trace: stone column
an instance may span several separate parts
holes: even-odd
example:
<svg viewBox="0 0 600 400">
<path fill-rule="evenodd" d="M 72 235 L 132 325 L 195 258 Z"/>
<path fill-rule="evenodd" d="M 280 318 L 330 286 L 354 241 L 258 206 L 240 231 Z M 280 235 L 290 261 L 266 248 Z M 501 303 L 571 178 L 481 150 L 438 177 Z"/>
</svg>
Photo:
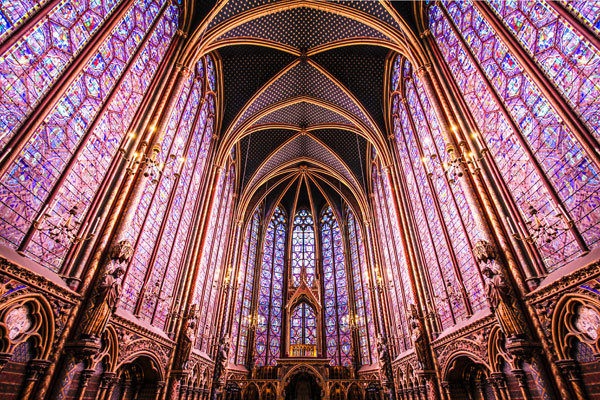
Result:
<svg viewBox="0 0 600 400">
<path fill-rule="evenodd" d="M 525 371 L 521 369 L 516 369 L 511 371 L 511 372 L 515 377 L 517 380 L 520 391 L 524 400 L 531 400 L 531 397 L 528 390 L 527 385 L 527 379 Z"/>
<path fill-rule="evenodd" d="M 505 377 L 502 372 L 493 372 L 490 378 L 492 381 L 495 389 L 498 393 L 497 398 L 500 400 L 509 400 L 509 396 L 508 396 Z"/>
<path fill-rule="evenodd" d="M 78 400 L 82 400 L 84 396 L 86 390 L 89 383 L 90 378 L 94 375 L 95 371 L 96 370 L 90 369 L 85 369 L 81 372 L 80 376 L 79 387 L 77 393 L 76 399 Z"/>
<path fill-rule="evenodd" d="M 116 373 L 112 372 L 105 372 L 101 377 L 101 382 L 100 386 L 103 390 L 102 394 L 97 397 L 101 400 L 109 400 L 111 397 L 115 386 L 118 381 L 118 377 Z"/>
<path fill-rule="evenodd" d="M 560 360 L 556 362 L 557 365 L 561 370 L 564 375 L 568 380 L 578 400 L 587 400 L 587 396 L 583 384 L 581 380 L 579 367 L 578 363 L 574 360 L 570 359 L 571 360 Z"/>
<path fill-rule="evenodd" d="M 24 386 L 20 398 L 22 400 L 28 400 L 32 394 L 35 387 L 40 378 L 43 377 L 51 362 L 47 360 L 34 359 L 29 362 L 27 369 Z"/>
<path fill-rule="evenodd" d="M 165 381 L 158 381 L 156 384 L 156 391 L 154 400 L 158 400 L 160 399 L 162 395 L 166 384 Z"/>
</svg>

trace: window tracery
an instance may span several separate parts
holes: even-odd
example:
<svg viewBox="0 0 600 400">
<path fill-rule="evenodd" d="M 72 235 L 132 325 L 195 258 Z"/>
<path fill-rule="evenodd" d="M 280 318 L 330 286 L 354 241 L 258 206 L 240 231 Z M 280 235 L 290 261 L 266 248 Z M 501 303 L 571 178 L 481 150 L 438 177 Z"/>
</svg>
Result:
<svg viewBox="0 0 600 400">
<path fill-rule="evenodd" d="M 292 254 L 291 263 L 292 283 L 294 287 L 298 287 L 301 283 L 301 277 L 303 270 L 306 275 L 306 283 L 311 288 L 315 279 L 315 238 L 313 224 L 313 219 L 311 213 L 306 209 L 297 210 L 294 220 L 294 228 L 292 234 Z"/>
<path fill-rule="evenodd" d="M 473 116 L 481 134 L 520 212 L 520 218 L 525 221 L 529 219 L 528 211 L 530 206 L 538 210 L 538 217 L 551 219 L 563 214 L 574 220 L 574 229 L 560 232 L 552 241 L 536 243 L 536 247 L 544 258 L 548 272 L 555 270 L 584 251 L 576 235 L 580 235 L 589 248 L 600 240 L 599 220 L 593 217 L 597 212 L 598 172 L 575 135 L 562 121 L 552 102 L 547 99 L 505 43 L 471 2 L 446 1 L 429 7 L 430 27 L 441 55 L 446 60 L 449 69 Z M 543 3 L 526 10 L 516 8 L 510 12 L 493 2 L 496 10 L 514 21 L 517 25 L 508 28 L 522 44 L 529 43 L 532 24 L 540 27 L 534 47 L 541 70 L 557 85 L 567 82 L 582 82 L 560 90 L 587 91 L 593 99 L 597 90 L 592 88 L 595 77 L 590 78 L 580 67 L 583 60 L 575 60 L 563 68 L 562 61 L 571 54 L 570 41 L 556 41 L 559 36 L 563 38 L 573 37 L 567 26 Z M 584 120 L 588 99 L 584 98 L 572 105 Z M 580 50 L 586 53 L 587 43 L 582 37 Z M 587 51 L 589 62 L 593 64 L 596 56 Z M 553 19 L 558 24 L 544 25 Z M 527 229 L 518 221 L 519 229 Z M 546 69 L 551 65 L 559 70 Z"/>
<path fill-rule="evenodd" d="M 255 348 L 255 366 L 275 365 L 275 358 L 280 357 L 281 332 L 282 326 L 283 298 L 284 270 L 287 224 L 287 218 L 283 206 L 277 206 L 266 229 L 263 245 L 263 254 L 260 279 L 257 314 L 261 318 L 256 327 Z"/>
<path fill-rule="evenodd" d="M 348 367 L 352 366 L 352 344 L 349 315 L 349 301 L 343 240 L 339 225 L 331 207 L 327 206 L 322 211 L 320 217 L 320 225 L 321 245 L 323 264 L 324 319 L 327 357 L 332 359 L 331 364 Z"/>
</svg>

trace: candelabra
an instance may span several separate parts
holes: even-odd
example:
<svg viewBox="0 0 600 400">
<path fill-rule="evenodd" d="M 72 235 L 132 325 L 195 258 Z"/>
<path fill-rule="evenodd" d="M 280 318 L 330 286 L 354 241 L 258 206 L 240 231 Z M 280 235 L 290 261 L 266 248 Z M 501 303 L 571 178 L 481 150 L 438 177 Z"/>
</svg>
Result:
<svg viewBox="0 0 600 400">
<path fill-rule="evenodd" d="M 87 222 L 81 228 L 81 221 L 77 219 L 78 210 L 78 206 L 74 205 L 65 215 L 61 216 L 60 221 L 56 224 L 48 220 L 55 205 L 50 207 L 46 205 L 40 214 L 39 218 L 33 222 L 34 227 L 40 231 L 45 233 L 57 243 L 65 244 L 67 241 L 71 244 L 89 240 L 95 237 L 96 232 L 99 222 L 99 216 L 94 222 L 90 230 L 86 234 Z"/>
<path fill-rule="evenodd" d="M 488 150 L 480 136 L 476 134 L 472 134 L 476 142 L 481 156 L 477 156 L 474 152 L 467 149 L 467 143 L 463 140 L 458 140 L 459 146 L 458 152 L 452 144 L 445 144 L 445 151 L 448 157 L 447 161 L 440 160 L 430 139 L 426 138 L 423 142 L 423 151 L 424 155 L 421 159 L 426 173 L 428 177 L 433 177 L 433 164 L 439 164 L 443 172 L 447 177 L 449 183 L 454 184 L 464 176 L 464 169 L 468 169 L 469 165 L 473 167 L 475 173 L 480 172 L 479 162 L 484 159 L 484 155 Z M 452 130 L 456 136 L 457 129 L 453 126 Z"/>
<path fill-rule="evenodd" d="M 167 301 L 171 299 L 173 296 L 172 294 L 164 296 L 161 296 L 161 283 L 160 281 L 156 281 L 154 285 L 152 285 L 145 291 L 144 296 L 145 300 L 146 300 L 150 299 L 155 297 L 157 305 L 160 301 L 162 303 Z"/>
<path fill-rule="evenodd" d="M 264 325 L 266 321 L 265 317 L 261 315 L 258 315 L 258 313 L 255 313 L 251 315 L 244 316 L 244 321 L 247 325 L 249 329 L 255 329 L 260 325 Z"/>
<path fill-rule="evenodd" d="M 172 166 L 172 172 L 175 177 L 180 176 L 184 165 L 185 157 L 176 157 L 182 148 L 182 142 L 178 141 L 174 151 L 167 158 L 166 162 L 161 162 L 158 157 L 162 146 L 159 144 L 154 145 L 149 155 L 145 154 L 140 154 L 136 152 L 130 157 L 126 156 L 126 149 L 134 135 L 128 135 L 125 140 L 119 151 L 123 154 L 123 158 L 129 162 L 126 170 L 128 174 L 133 174 L 137 165 L 143 168 L 143 176 L 148 179 L 154 184 L 157 183 L 161 175 L 165 172 L 167 167 Z"/>
<path fill-rule="evenodd" d="M 548 216 L 540 216 L 540 211 L 530 203 L 526 203 L 527 211 L 531 219 L 525 222 L 528 234 L 524 236 L 519 235 L 516 231 L 508 215 L 505 218 L 511 234 L 515 239 L 532 243 L 550 243 L 562 232 L 567 231 L 573 227 L 574 221 L 568 218 L 566 213 L 560 205 L 556 205 L 550 200 L 554 213 L 554 220 L 548 221 Z M 521 198 L 525 195 L 521 193 Z"/>
<path fill-rule="evenodd" d="M 353 314 L 351 313 L 343 316 L 341 321 L 343 325 L 348 325 L 352 331 L 355 331 L 359 329 L 364 323 L 364 317 Z"/>
<path fill-rule="evenodd" d="M 457 308 L 462 301 L 462 297 L 459 289 L 454 285 L 452 283 L 448 278 L 446 281 L 446 290 L 444 295 L 433 294 L 435 298 L 441 300 L 441 301 L 450 303 L 453 308 Z"/>
</svg>

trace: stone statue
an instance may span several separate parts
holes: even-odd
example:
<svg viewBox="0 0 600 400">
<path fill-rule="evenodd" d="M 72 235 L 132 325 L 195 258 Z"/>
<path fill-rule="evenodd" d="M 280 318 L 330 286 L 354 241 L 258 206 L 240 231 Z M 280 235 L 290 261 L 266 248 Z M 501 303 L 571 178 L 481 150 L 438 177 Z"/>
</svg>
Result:
<svg viewBox="0 0 600 400">
<path fill-rule="evenodd" d="M 226 335 L 220 339 L 219 348 L 216 361 L 220 364 L 218 366 L 221 374 L 223 373 L 227 367 L 230 348 L 230 342 L 229 337 L 230 336 Z"/>
<path fill-rule="evenodd" d="M 417 362 L 420 369 L 426 369 L 429 365 L 428 361 L 429 359 L 429 355 L 427 351 L 427 345 L 425 335 L 425 333 L 421 324 L 421 320 L 414 304 L 411 304 L 411 313 L 409 325 L 411 332 L 411 337 L 413 344 L 415 347 L 415 355 L 417 358 Z"/>
<path fill-rule="evenodd" d="M 105 273 L 91 298 L 91 305 L 87 311 L 81 326 L 81 337 L 95 340 L 99 340 L 106 327 L 109 319 L 115 310 L 119 300 L 121 291 L 121 285 L 120 278 L 125 272 L 122 266 L 118 266 L 110 272 Z"/>
<path fill-rule="evenodd" d="M 515 304 L 515 300 L 512 295 L 510 287 L 500 273 L 495 271 L 487 265 L 481 271 L 485 278 L 485 288 L 487 300 L 491 310 L 495 315 L 503 332 L 507 339 L 524 337 L 526 334 L 524 324 L 519 317 L 519 311 Z"/>
<path fill-rule="evenodd" d="M 379 334 L 377 341 L 377 346 L 378 356 L 380 368 L 387 380 L 391 382 L 392 379 L 391 360 L 388 347 L 385 339 Z"/>
<path fill-rule="evenodd" d="M 198 316 L 197 305 L 193 304 L 190 308 L 188 315 L 186 319 L 183 331 L 183 335 L 181 341 L 180 347 L 180 351 L 178 363 L 178 368 L 182 370 L 186 368 L 190 358 L 195 342 Z"/>
</svg>

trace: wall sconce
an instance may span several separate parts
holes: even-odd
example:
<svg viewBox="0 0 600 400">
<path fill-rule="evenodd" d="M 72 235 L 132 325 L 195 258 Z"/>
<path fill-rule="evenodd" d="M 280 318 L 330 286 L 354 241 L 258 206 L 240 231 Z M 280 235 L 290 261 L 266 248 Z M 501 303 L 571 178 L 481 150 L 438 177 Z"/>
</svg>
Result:
<svg viewBox="0 0 600 400">
<path fill-rule="evenodd" d="M 181 175 L 185 160 L 185 157 L 177 157 L 177 153 L 181 150 L 182 143 L 178 142 L 175 151 L 169 155 L 165 163 L 159 162 L 158 158 L 161 148 L 160 142 L 154 145 L 149 155 L 143 154 L 141 155 L 136 152 L 130 157 L 125 156 L 126 148 L 130 141 L 135 135 L 128 135 L 123 145 L 119 150 L 123 155 L 124 159 L 129 162 L 126 170 L 129 175 L 133 174 L 136 166 L 140 164 L 140 168 L 143 168 L 143 176 L 148 179 L 154 184 L 158 183 L 160 177 L 165 171 L 167 167 L 172 167 L 172 172 L 174 177 L 178 177 Z"/>
<path fill-rule="evenodd" d="M 40 218 L 33 222 L 34 228 L 46 234 L 57 243 L 66 244 L 67 242 L 72 244 L 93 239 L 95 237 L 97 228 L 99 224 L 100 217 L 96 218 L 90 230 L 86 234 L 87 222 L 81 228 L 81 221 L 77 219 L 78 210 L 78 206 L 74 205 L 65 215 L 61 217 L 58 223 L 54 224 L 48 220 L 56 204 L 56 202 L 51 206 L 46 205 L 40 214 Z"/>
<path fill-rule="evenodd" d="M 575 221 L 568 219 L 566 211 L 565 212 L 561 205 L 556 205 L 551 199 L 550 203 L 554 211 L 554 220 L 549 223 L 547 216 L 540 217 L 540 211 L 531 204 L 527 202 L 527 212 L 531 217 L 526 223 L 527 231 L 531 233 L 523 237 L 517 233 L 509 217 L 505 216 L 506 221 L 511 235 L 514 238 L 521 241 L 526 241 L 530 243 L 551 243 L 561 233 L 567 231 L 573 227 Z"/>
<path fill-rule="evenodd" d="M 353 331 L 355 331 L 359 329 L 361 325 L 364 325 L 364 317 L 360 317 L 356 314 L 355 314 L 349 313 L 351 314 L 344 315 L 342 318 L 341 322 L 345 325 L 349 325 L 350 329 Z"/>
<path fill-rule="evenodd" d="M 169 300 L 173 297 L 173 293 L 167 296 L 161 296 L 161 294 L 160 281 L 156 281 L 155 284 L 149 287 L 144 294 L 144 299 L 147 300 L 150 298 L 155 298 L 156 300 L 156 304 L 157 306 L 159 302 L 163 303 Z"/>
<path fill-rule="evenodd" d="M 243 321 L 247 324 L 248 328 L 253 330 L 257 328 L 260 325 L 264 325 L 266 321 L 265 317 L 256 313 L 254 313 L 254 314 L 246 316 L 245 315 Z"/>
<path fill-rule="evenodd" d="M 476 156 L 475 152 L 467 150 L 467 145 L 465 141 L 458 138 L 459 148 L 458 152 L 452 144 L 445 144 L 445 151 L 448 156 L 448 162 L 442 162 L 432 148 L 433 146 L 430 139 L 426 138 L 423 142 L 423 149 L 424 155 L 421 159 L 427 176 L 431 178 L 433 175 L 433 167 L 436 163 L 440 165 L 444 173 L 447 177 L 450 184 L 458 183 L 458 179 L 464 176 L 464 169 L 468 170 L 469 166 L 473 167 L 475 173 L 479 173 L 480 169 L 479 162 L 483 159 L 485 154 L 488 150 L 480 135 L 474 133 L 472 136 L 475 140 L 481 156 Z M 454 126 L 451 128 L 456 136 L 457 128 Z"/>
<path fill-rule="evenodd" d="M 446 281 L 446 293 L 442 295 L 434 294 L 434 298 L 441 300 L 441 301 L 450 303 L 453 308 L 457 308 L 462 301 L 462 297 L 458 288 L 454 285 L 452 283 L 448 278 Z"/>
</svg>

